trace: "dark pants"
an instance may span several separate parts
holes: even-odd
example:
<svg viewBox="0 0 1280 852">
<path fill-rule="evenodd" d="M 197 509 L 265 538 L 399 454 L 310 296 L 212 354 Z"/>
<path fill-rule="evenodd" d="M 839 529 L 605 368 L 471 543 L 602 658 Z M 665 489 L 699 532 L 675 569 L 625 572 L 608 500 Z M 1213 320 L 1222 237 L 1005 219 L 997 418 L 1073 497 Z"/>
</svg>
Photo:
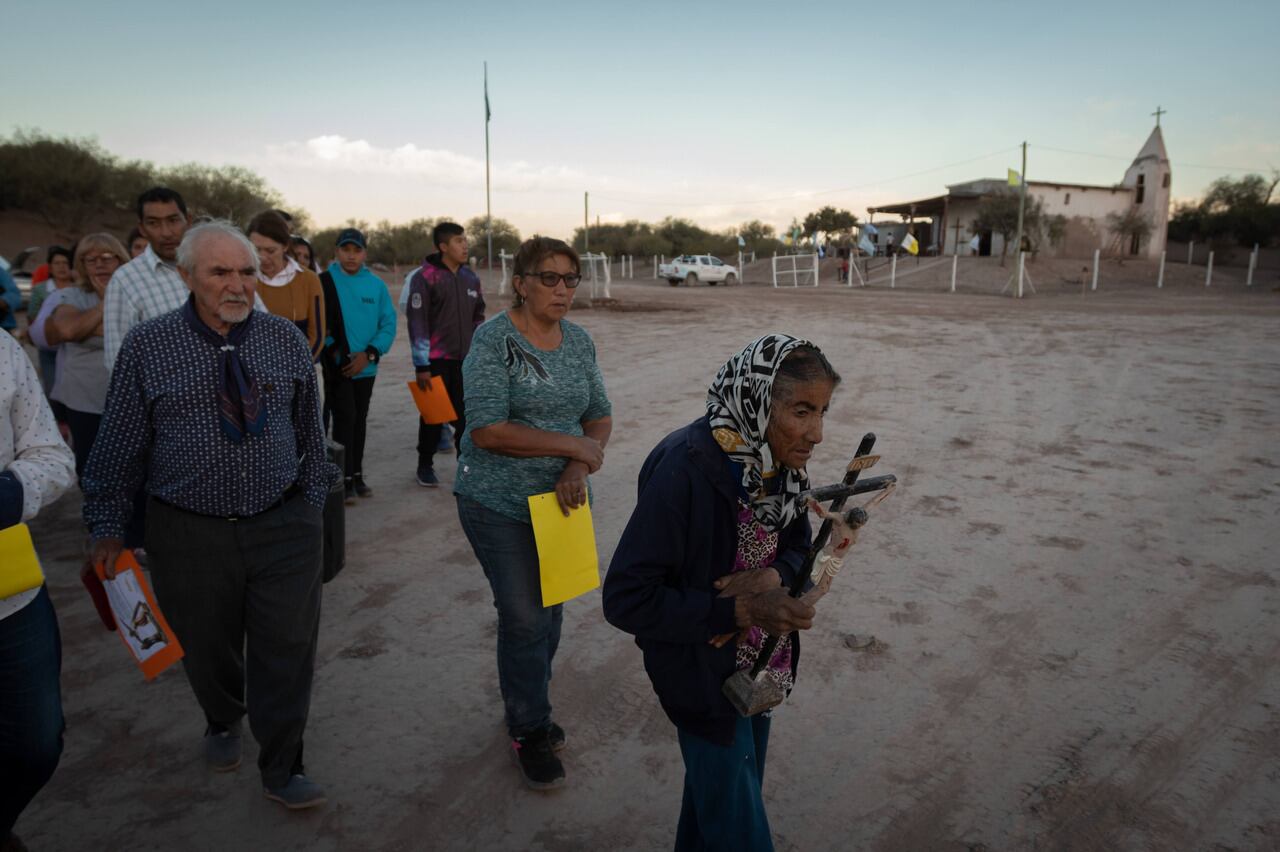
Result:
<svg viewBox="0 0 1280 852">
<path fill-rule="evenodd" d="M 548 692 L 553 660 L 559 643 L 562 621 L 562 604 L 544 608 L 541 602 L 540 567 L 531 524 L 514 520 L 458 494 L 457 501 L 461 525 L 490 584 L 498 614 L 497 663 L 500 690 L 505 708 L 505 720 L 511 737 L 524 736 L 547 727 L 551 721 L 551 707 Z"/>
<path fill-rule="evenodd" d="M 60 695 L 61 642 L 55 612 L 46 589 L 42 588 L 36 598 L 25 607 L 0 621 L 0 845 L 7 838 L 22 811 L 53 774 L 63 749 L 64 720 Z"/>
<path fill-rule="evenodd" d="M 302 741 L 309 710 L 321 601 L 322 512 L 297 495 L 282 505 L 249 519 L 233 521 L 191 514 L 155 500 L 150 502 L 146 543 L 157 601 L 185 651 L 183 663 L 195 696 L 212 728 L 236 730 L 248 707 L 249 725 L 260 747 L 259 767 L 265 787 L 284 785 L 291 774 L 302 771 Z"/>
<path fill-rule="evenodd" d="M 462 371 L 462 362 L 454 360 L 437 360 L 429 364 L 433 381 L 443 381 L 458 418 L 452 422 L 454 429 L 454 443 L 455 449 L 459 448 L 465 428 L 465 416 Z M 443 424 L 426 424 L 419 416 L 418 455 L 418 467 L 432 467 L 434 455 L 440 442 Z"/>
<path fill-rule="evenodd" d="M 83 412 L 68 408 L 66 412 L 66 420 L 71 433 L 77 478 L 80 477 L 98 433 L 102 415 L 88 412 Z"/>
<path fill-rule="evenodd" d="M 343 445 L 345 452 L 345 478 L 349 480 L 355 475 L 362 474 L 362 462 L 366 436 L 367 417 L 375 378 L 353 379 L 339 376 L 331 379 L 326 390 L 326 398 L 330 403 L 333 421 L 333 440 Z"/>
<path fill-rule="evenodd" d="M 675 844 L 675 852 L 772 852 L 773 846 L 762 796 L 762 786 L 770 723 L 767 715 L 737 719 L 733 745 L 726 748 L 678 728 L 679 743 L 685 767 L 684 791 Z"/>
</svg>

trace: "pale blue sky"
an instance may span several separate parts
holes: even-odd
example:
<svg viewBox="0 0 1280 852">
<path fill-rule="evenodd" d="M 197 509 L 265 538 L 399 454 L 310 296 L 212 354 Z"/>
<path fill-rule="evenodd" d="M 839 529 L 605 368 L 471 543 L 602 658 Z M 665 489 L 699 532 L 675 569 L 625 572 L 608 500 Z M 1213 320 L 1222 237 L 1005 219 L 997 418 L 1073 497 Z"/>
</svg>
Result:
<svg viewBox="0 0 1280 852">
<path fill-rule="evenodd" d="M 565 235 L 582 220 L 582 191 L 592 192 L 592 220 L 684 215 L 716 228 L 758 217 L 780 226 L 824 203 L 848 208 L 865 218 L 866 206 L 939 194 L 946 183 L 1005 174 L 1023 138 L 1030 142 L 1029 178 L 1107 184 L 1118 181 L 1154 125 L 1150 113 L 1161 104 L 1176 199 L 1193 197 L 1229 167 L 1265 171 L 1280 166 L 1279 3 L 1126 2 L 1028 3 L 504 3 L 315 2 L 307 4 L 2 0 L 9 33 L 19 21 L 24 37 L 6 39 L 4 86 L 0 86 L 0 130 L 28 127 L 98 138 L 111 152 L 166 163 L 190 160 L 251 166 L 323 226 L 348 218 L 468 217 L 484 213 L 482 61 L 489 61 L 494 212 L 523 230 Z M 1104 156 L 1057 153 L 1049 147 Z"/>
</svg>

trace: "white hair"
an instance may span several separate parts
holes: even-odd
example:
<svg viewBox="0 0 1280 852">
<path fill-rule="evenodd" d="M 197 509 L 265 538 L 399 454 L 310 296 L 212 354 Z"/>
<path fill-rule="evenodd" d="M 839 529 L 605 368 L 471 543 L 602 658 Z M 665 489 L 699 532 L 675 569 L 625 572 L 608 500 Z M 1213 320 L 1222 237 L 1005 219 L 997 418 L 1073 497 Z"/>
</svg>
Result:
<svg viewBox="0 0 1280 852">
<path fill-rule="evenodd" d="M 255 271 L 259 271 L 259 258 L 255 247 L 242 231 L 226 220 L 210 220 L 193 226 L 186 231 L 176 252 L 176 264 L 188 273 L 195 271 L 197 253 L 200 245 L 209 237 L 221 235 L 230 238 L 242 245 L 252 260 Z"/>
</svg>

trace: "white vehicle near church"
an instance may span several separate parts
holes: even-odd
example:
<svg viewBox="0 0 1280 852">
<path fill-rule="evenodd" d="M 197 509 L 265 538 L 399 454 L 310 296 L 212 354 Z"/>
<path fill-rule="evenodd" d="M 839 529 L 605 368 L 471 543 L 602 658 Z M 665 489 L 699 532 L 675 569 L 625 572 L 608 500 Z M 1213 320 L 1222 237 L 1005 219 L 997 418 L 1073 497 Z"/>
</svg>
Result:
<svg viewBox="0 0 1280 852">
<path fill-rule="evenodd" d="M 737 284 L 740 279 L 737 268 L 725 263 L 718 258 L 710 255 L 682 255 L 671 262 L 659 265 L 658 277 L 666 279 L 671 286 L 677 286 L 681 283 L 691 286 L 703 281 L 712 286 L 722 282 L 729 286 Z"/>
</svg>

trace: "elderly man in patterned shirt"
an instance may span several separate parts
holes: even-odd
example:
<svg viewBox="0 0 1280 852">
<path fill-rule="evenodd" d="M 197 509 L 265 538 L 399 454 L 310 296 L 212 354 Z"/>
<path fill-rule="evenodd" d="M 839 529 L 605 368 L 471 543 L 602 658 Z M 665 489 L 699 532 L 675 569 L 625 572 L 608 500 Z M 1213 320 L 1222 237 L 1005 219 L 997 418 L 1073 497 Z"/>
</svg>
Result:
<svg viewBox="0 0 1280 852">
<path fill-rule="evenodd" d="M 185 650 L 185 671 L 207 721 L 204 743 L 207 763 L 214 771 L 231 771 L 241 763 L 240 723 L 247 710 L 251 729 L 260 746 L 259 765 L 266 796 L 294 809 L 323 804 L 324 791 L 303 773 L 302 741 L 309 708 L 321 598 L 322 506 L 338 470 L 326 461 L 317 404 L 317 386 L 306 338 L 289 320 L 253 310 L 258 258 L 251 243 L 229 223 L 211 222 L 187 230 L 176 253 L 177 267 L 191 294 L 180 308 L 137 326 L 125 338 L 112 376 L 101 429 L 83 476 L 84 517 L 94 541 L 94 559 L 111 567 L 123 544 L 121 536 L 131 508 L 130 495 L 144 479 L 149 497 L 146 542 L 156 597 Z"/>
</svg>

